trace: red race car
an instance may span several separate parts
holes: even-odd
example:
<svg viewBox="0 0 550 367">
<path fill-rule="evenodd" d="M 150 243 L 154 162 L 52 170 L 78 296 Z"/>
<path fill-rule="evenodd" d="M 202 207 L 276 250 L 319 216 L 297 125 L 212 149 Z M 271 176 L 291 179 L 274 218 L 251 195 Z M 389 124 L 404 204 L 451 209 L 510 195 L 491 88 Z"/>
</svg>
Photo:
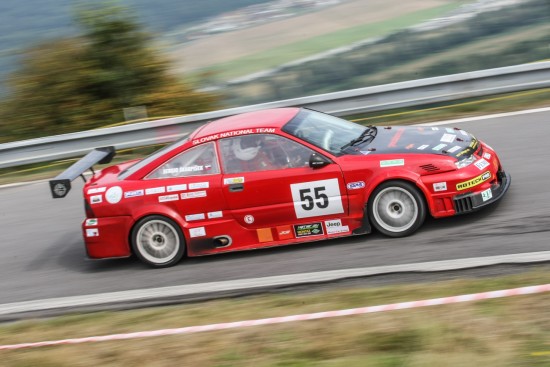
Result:
<svg viewBox="0 0 550 367">
<path fill-rule="evenodd" d="M 458 215 L 476 210 L 500 199 L 509 188 L 510 176 L 503 171 L 500 161 L 493 149 L 462 129 L 439 127 L 387 127 L 363 126 L 326 114 L 301 108 L 280 108 L 236 115 L 205 124 L 185 139 L 174 143 L 143 159 L 112 166 L 94 174 L 83 188 L 86 216 L 82 229 L 88 256 L 93 259 L 135 256 L 155 268 L 175 265 L 184 255 L 197 256 L 306 242 L 369 233 L 372 227 L 387 236 L 398 237 L 410 235 L 420 227 L 428 213 L 436 218 Z M 53 198 L 64 197 L 70 189 L 70 182 L 97 163 L 108 163 L 115 152 L 111 146 L 94 150 L 50 182 Z"/>
</svg>

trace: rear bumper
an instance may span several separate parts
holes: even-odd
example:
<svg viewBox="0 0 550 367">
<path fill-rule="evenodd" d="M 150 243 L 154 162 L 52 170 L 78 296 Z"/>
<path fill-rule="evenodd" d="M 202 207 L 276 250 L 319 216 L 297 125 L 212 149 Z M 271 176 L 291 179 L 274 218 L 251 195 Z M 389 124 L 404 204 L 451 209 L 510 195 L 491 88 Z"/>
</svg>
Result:
<svg viewBox="0 0 550 367">
<path fill-rule="evenodd" d="M 90 259 L 97 259 L 123 257 L 127 257 L 131 255 L 129 240 L 129 234 L 132 224 L 132 217 L 128 216 L 119 216 L 117 217 L 89 218 L 82 223 L 82 230 L 87 254 Z"/>
<path fill-rule="evenodd" d="M 468 213 L 476 211 L 501 199 L 502 197 L 508 190 L 511 182 L 511 176 L 507 173 L 503 171 L 497 171 L 497 181 L 489 188 L 480 192 L 464 194 L 455 196 L 453 199 L 456 215 Z"/>
</svg>

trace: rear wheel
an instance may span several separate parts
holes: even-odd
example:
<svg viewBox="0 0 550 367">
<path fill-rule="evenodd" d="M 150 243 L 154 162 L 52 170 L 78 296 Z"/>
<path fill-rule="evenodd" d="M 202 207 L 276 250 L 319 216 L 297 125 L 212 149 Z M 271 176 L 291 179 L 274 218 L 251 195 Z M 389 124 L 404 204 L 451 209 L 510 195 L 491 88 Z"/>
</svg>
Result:
<svg viewBox="0 0 550 367">
<path fill-rule="evenodd" d="M 376 229 L 385 235 L 392 237 L 402 237 L 407 236 L 413 233 L 420 227 L 424 220 L 426 215 L 426 205 L 423 196 L 415 186 L 407 182 L 397 181 L 389 181 L 378 186 L 373 192 L 369 201 L 368 210 L 369 217 Z"/>
<path fill-rule="evenodd" d="M 174 221 L 162 216 L 150 216 L 141 219 L 134 227 L 132 231 L 132 247 L 137 257 L 143 262 L 153 267 L 168 267 L 173 265 L 180 261 L 185 252 L 185 241 L 181 229 Z"/>
</svg>

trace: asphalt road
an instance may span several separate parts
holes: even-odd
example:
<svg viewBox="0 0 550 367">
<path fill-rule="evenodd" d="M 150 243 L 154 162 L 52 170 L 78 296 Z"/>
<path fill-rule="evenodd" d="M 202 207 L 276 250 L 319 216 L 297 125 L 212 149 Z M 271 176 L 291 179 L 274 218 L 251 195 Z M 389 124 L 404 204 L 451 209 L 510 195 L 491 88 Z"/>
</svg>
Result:
<svg viewBox="0 0 550 367">
<path fill-rule="evenodd" d="M 264 250 L 186 259 L 177 266 L 166 269 L 149 269 L 135 259 L 92 261 L 86 259 L 79 225 L 84 215 L 80 190 L 81 184 L 76 181 L 72 192 L 63 200 L 52 199 L 46 182 L 0 189 L 0 304 L 49 298 L 169 286 L 331 270 L 511 254 L 550 250 L 550 123 L 550 111 L 459 123 L 455 125 L 471 132 L 496 149 L 506 170 L 513 176 L 510 190 L 500 202 L 482 211 L 464 216 L 437 220 L 429 219 L 415 235 L 401 239 L 389 239 L 377 234 Z"/>
</svg>

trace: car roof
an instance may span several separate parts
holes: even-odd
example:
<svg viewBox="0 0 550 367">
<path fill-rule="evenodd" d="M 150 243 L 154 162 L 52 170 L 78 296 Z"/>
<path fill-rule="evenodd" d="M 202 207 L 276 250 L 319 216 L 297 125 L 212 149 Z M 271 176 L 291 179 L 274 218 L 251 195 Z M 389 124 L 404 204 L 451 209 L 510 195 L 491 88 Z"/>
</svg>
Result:
<svg viewBox="0 0 550 367">
<path fill-rule="evenodd" d="M 197 130 L 190 136 L 190 139 L 199 139 L 208 136 L 225 132 L 245 129 L 262 128 L 280 128 L 293 118 L 300 110 L 300 108 L 275 108 L 251 112 L 235 115 L 210 122 Z"/>
</svg>

